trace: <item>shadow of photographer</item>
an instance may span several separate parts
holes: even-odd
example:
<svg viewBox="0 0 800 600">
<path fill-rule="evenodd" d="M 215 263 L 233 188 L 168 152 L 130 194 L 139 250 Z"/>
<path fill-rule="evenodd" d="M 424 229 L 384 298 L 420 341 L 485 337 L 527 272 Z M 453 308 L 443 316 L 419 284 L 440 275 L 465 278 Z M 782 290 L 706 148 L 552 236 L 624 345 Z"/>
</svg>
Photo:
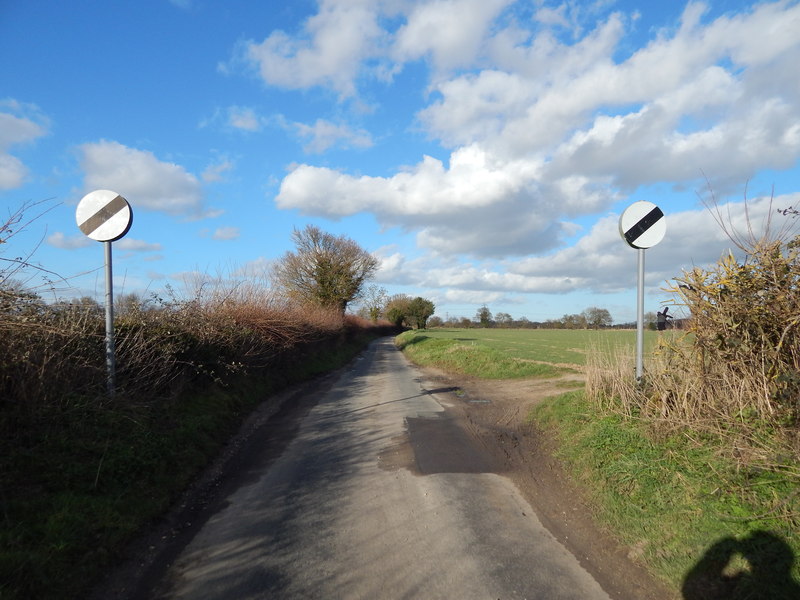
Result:
<svg viewBox="0 0 800 600">
<path fill-rule="evenodd" d="M 767 531 L 757 530 L 740 540 L 729 537 L 723 538 L 711 546 L 685 577 L 682 590 L 684 600 L 733 600 L 737 599 L 766 600 L 800 600 L 800 584 L 792 578 L 791 571 L 795 558 L 793 551 L 781 537 Z"/>
</svg>

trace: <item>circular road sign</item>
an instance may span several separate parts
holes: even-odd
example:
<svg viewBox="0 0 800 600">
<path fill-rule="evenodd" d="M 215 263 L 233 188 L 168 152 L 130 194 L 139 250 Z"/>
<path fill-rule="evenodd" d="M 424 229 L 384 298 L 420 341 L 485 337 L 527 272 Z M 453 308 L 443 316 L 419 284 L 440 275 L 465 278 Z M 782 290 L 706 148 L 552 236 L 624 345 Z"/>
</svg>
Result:
<svg viewBox="0 0 800 600">
<path fill-rule="evenodd" d="M 663 239 L 666 231 L 666 219 L 661 209 L 651 202 L 643 201 L 638 201 L 629 206 L 620 217 L 619 226 L 620 234 L 631 247 L 638 249 L 645 249 L 656 245 Z"/>
<path fill-rule="evenodd" d="M 84 196 L 79 203 L 76 210 L 76 222 L 81 231 L 91 239 L 103 242 L 114 241 L 124 236 L 130 229 L 133 217 L 132 210 L 126 199 L 115 192 L 108 190 L 96 190 Z"/>
</svg>

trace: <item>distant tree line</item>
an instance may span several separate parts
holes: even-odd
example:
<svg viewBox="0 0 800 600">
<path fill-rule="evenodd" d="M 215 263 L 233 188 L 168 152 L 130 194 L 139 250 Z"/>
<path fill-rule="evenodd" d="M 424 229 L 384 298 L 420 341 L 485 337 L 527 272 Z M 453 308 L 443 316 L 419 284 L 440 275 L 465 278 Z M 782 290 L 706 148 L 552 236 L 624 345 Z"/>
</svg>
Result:
<svg viewBox="0 0 800 600">
<path fill-rule="evenodd" d="M 428 327 L 473 328 L 545 329 L 635 329 L 637 325 L 636 321 L 619 323 L 614 323 L 610 313 L 606 308 L 590 307 L 577 314 L 567 314 L 557 319 L 548 319 L 544 321 L 533 321 L 524 316 L 515 318 L 506 312 L 499 312 L 493 315 L 487 306 L 483 305 L 476 312 L 475 316 L 471 319 L 467 317 L 448 317 L 432 316 L 428 321 Z M 646 312 L 644 316 L 644 325 L 646 329 L 656 330 L 656 312 Z M 686 327 L 687 319 L 677 318 L 668 322 L 668 328 L 681 329 Z"/>
<path fill-rule="evenodd" d="M 475 316 L 471 319 L 464 317 L 443 318 L 436 316 L 429 319 L 429 327 L 477 328 L 510 328 L 549 329 L 605 329 L 613 326 L 613 320 L 609 311 L 603 308 L 591 307 L 578 314 L 566 314 L 559 319 L 550 319 L 543 321 L 533 321 L 524 316 L 514 319 L 508 312 L 499 312 L 493 315 L 487 306 L 483 305 L 476 312 Z"/>
</svg>

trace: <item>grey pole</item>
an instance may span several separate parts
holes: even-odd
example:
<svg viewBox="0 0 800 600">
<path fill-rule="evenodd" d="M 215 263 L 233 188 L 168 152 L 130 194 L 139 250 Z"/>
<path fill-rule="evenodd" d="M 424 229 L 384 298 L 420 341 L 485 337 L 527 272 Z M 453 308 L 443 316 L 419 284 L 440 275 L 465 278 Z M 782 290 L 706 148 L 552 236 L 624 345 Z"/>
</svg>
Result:
<svg viewBox="0 0 800 600">
<path fill-rule="evenodd" d="M 113 397 L 115 392 L 115 349 L 114 326 L 113 292 L 112 271 L 112 241 L 104 241 L 105 257 L 105 274 L 106 278 L 105 287 L 105 332 L 106 354 L 107 378 L 107 390 L 109 397 Z"/>
<path fill-rule="evenodd" d="M 637 297 L 637 329 L 636 352 L 636 379 L 640 384 L 643 374 L 643 362 L 644 314 L 644 295 L 645 249 L 638 249 L 638 274 Z"/>
</svg>

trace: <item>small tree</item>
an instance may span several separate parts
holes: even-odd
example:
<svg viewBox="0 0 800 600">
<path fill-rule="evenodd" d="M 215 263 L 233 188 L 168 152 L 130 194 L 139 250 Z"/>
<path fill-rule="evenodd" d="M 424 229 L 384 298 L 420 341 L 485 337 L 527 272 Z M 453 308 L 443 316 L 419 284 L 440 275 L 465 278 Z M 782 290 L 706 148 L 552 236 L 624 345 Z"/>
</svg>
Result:
<svg viewBox="0 0 800 600">
<path fill-rule="evenodd" d="M 582 329 L 586 328 L 587 323 L 584 314 L 568 314 L 563 316 L 561 320 L 564 328 L 569 329 Z"/>
<path fill-rule="evenodd" d="M 364 284 L 376 271 L 379 263 L 376 258 L 346 236 L 337 236 L 324 232 L 316 226 L 308 225 L 303 231 L 295 229 L 292 236 L 296 246 L 296 252 L 289 251 L 275 264 L 274 273 L 276 281 L 291 299 L 336 309 L 344 314 L 348 303 L 359 297 Z"/>
<path fill-rule="evenodd" d="M 387 294 L 386 289 L 373 284 L 367 287 L 363 295 L 363 301 L 364 309 L 369 318 L 374 322 L 376 322 L 380 316 L 387 299 Z"/>
<path fill-rule="evenodd" d="M 409 321 L 414 324 L 415 324 L 417 329 L 425 329 L 429 317 L 434 313 L 435 307 L 433 302 L 420 297 L 416 297 L 409 303 L 407 316 Z"/>
<path fill-rule="evenodd" d="M 485 304 L 476 312 L 475 320 L 479 323 L 481 327 L 491 327 L 492 323 L 492 313 Z"/>
<path fill-rule="evenodd" d="M 594 307 L 590 307 L 583 312 L 583 316 L 586 322 L 587 326 L 596 329 L 612 326 L 613 320 L 610 313 L 607 309 Z"/>
<path fill-rule="evenodd" d="M 384 309 L 384 317 L 397 327 L 402 327 L 405 319 L 409 312 L 409 307 L 411 302 L 411 298 L 404 294 L 397 294 L 389 298 Z"/>
<path fill-rule="evenodd" d="M 431 327 L 441 327 L 445 324 L 442 318 L 437 316 L 432 316 L 428 321 L 427 325 Z"/>
<path fill-rule="evenodd" d="M 504 312 L 500 312 L 495 315 L 495 320 L 500 327 L 509 327 L 513 324 L 513 320 L 512 316 L 508 313 Z"/>
</svg>

